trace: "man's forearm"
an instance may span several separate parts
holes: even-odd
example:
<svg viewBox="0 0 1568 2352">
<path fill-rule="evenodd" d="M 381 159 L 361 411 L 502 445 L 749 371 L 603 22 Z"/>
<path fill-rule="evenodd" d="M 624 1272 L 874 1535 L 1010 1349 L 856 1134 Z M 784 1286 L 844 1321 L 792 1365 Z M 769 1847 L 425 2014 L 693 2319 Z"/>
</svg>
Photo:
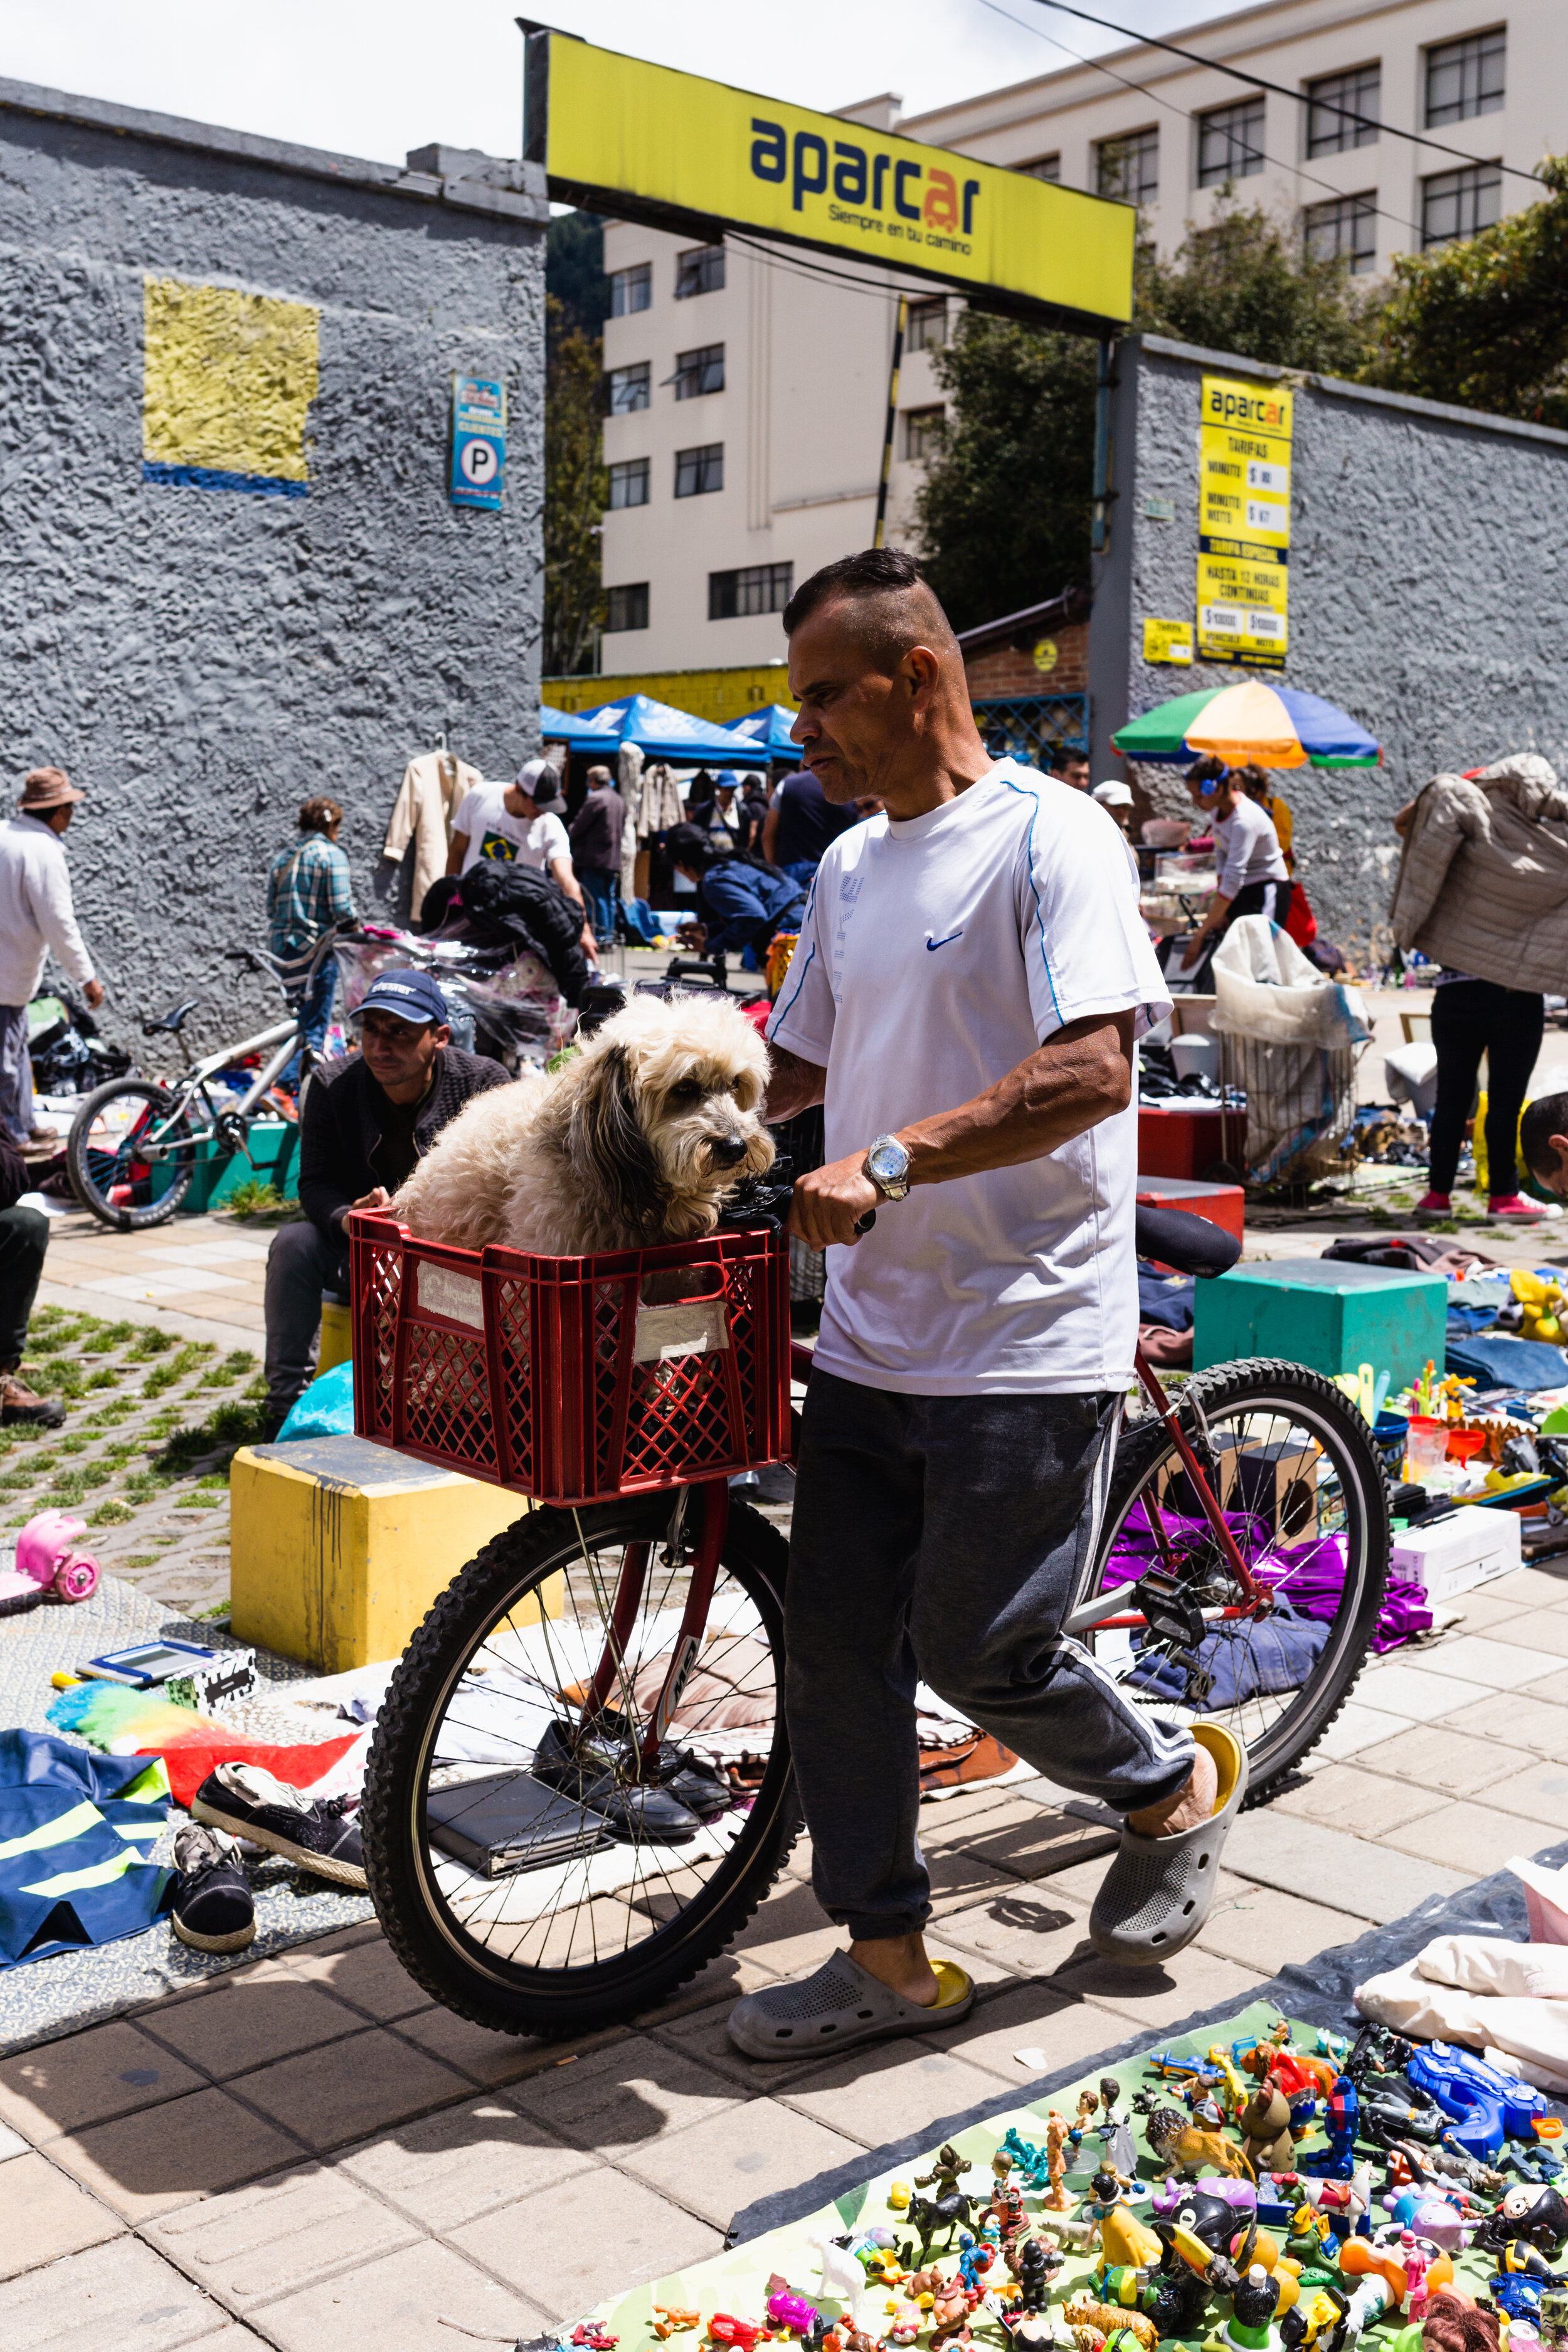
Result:
<svg viewBox="0 0 1568 2352">
<path fill-rule="evenodd" d="M 824 1101 L 826 1071 L 824 1066 L 813 1064 L 775 1044 L 769 1046 L 772 1072 L 763 1117 L 767 1123 L 775 1124 L 793 1118 Z"/>
<path fill-rule="evenodd" d="M 1067 1025 L 983 1094 L 958 1107 L 900 1130 L 899 1139 L 910 1153 L 910 1181 L 913 1184 L 942 1181 L 1042 1158 L 1128 1105 L 1131 1096 L 1132 1013 L 1091 1017 Z"/>
</svg>

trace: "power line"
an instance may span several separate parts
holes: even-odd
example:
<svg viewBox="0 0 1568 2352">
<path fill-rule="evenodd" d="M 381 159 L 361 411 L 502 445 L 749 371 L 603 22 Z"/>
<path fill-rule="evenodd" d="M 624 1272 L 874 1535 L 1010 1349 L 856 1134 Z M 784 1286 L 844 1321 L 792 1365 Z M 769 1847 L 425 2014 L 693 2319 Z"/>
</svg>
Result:
<svg viewBox="0 0 1568 2352">
<path fill-rule="evenodd" d="M 1474 155 L 1423 135 L 1408 131 L 1326 100 L 1313 99 L 1309 92 L 1295 89 L 1157 37 L 1135 32 L 1070 4 L 1070 0 L 1035 0 L 1035 5 L 1052 7 L 1114 33 L 1134 44 L 1157 48 L 1269 93 L 1338 114 L 1349 121 L 1455 158 L 1467 164 L 1490 166 L 1541 185 L 1540 173 Z"/>
</svg>

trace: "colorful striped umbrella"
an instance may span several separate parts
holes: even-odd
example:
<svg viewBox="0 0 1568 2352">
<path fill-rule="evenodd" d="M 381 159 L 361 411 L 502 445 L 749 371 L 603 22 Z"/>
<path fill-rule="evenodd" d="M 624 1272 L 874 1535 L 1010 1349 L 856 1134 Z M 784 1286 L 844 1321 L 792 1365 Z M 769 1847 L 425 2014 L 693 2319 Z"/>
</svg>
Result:
<svg viewBox="0 0 1568 2352">
<path fill-rule="evenodd" d="M 1240 684 L 1201 690 L 1169 700 L 1121 729 L 1111 740 L 1114 751 L 1126 759 L 1152 764 L 1179 764 L 1210 753 L 1237 764 L 1253 763 L 1264 769 L 1286 769 L 1309 764 L 1321 768 L 1372 767 L 1381 762 L 1381 747 L 1358 723 L 1327 700 L 1295 689 L 1248 680 Z"/>
</svg>

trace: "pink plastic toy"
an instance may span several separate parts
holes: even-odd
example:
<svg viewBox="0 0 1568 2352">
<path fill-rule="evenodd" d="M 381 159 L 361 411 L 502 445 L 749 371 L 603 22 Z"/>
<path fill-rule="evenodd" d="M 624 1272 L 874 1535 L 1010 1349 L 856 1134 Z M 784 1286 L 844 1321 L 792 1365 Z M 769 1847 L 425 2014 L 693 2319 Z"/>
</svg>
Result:
<svg viewBox="0 0 1568 2352">
<path fill-rule="evenodd" d="M 13 1613 L 33 1607 L 47 1597 L 70 1604 L 85 1601 L 97 1591 L 101 1578 L 100 1563 L 89 1554 L 76 1549 L 78 1539 L 87 1534 L 86 1521 L 64 1510 L 53 1509 L 36 1514 L 18 1534 L 14 1570 L 0 1572 L 0 1614 Z"/>
</svg>

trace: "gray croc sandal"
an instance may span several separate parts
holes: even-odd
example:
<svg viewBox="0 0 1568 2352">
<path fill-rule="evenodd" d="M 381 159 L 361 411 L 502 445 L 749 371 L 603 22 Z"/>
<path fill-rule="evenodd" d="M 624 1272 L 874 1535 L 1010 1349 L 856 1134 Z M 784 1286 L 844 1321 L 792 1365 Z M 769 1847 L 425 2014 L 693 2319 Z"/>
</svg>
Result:
<svg viewBox="0 0 1568 2352">
<path fill-rule="evenodd" d="M 1218 1793 L 1212 1816 L 1189 1830 L 1156 1838 L 1143 1837 L 1123 1825 L 1118 1852 L 1094 1901 L 1089 1933 L 1095 1950 L 1105 1958 L 1135 1967 L 1157 1966 L 1184 1948 L 1199 1933 L 1211 1909 L 1217 1883 L 1219 1854 L 1227 1832 L 1241 1807 L 1249 1782 L 1247 1749 L 1226 1728 L 1204 1721 L 1192 1725 L 1194 1738 L 1214 1757 L 1218 1771 Z"/>
<path fill-rule="evenodd" d="M 974 2000 L 974 1983 L 962 1969 L 942 1960 L 931 1962 L 941 1988 L 937 2003 L 924 2007 L 907 2001 L 840 1951 L 811 1976 L 796 1983 L 768 1988 L 742 1998 L 727 2020 L 730 2038 L 743 2053 L 759 2060 L 807 2059 L 868 2042 L 952 2023 L 967 2014 Z"/>
</svg>

